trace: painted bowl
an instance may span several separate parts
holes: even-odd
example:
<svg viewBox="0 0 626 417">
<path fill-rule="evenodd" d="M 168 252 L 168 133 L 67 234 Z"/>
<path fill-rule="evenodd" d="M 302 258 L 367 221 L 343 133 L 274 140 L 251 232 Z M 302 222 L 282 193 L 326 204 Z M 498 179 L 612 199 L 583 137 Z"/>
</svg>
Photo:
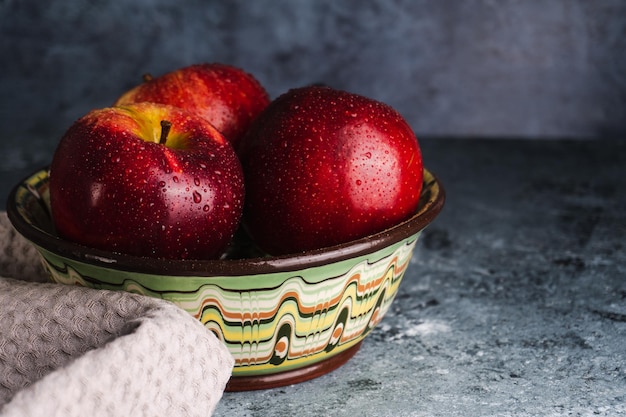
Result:
<svg viewBox="0 0 626 417">
<path fill-rule="evenodd" d="M 344 244 L 293 255 L 270 257 L 257 254 L 233 256 L 229 259 L 201 261 L 143 258 L 98 250 L 61 239 L 55 233 L 49 210 L 48 169 L 44 168 L 30 175 L 14 187 L 8 199 L 7 214 L 17 231 L 34 244 L 42 256 L 43 263 L 54 282 L 111 290 L 121 290 L 169 300 L 196 317 L 226 345 L 235 359 L 235 366 L 226 390 L 233 391 L 270 388 L 299 382 L 319 376 L 339 367 L 355 354 L 363 340 L 381 320 L 390 307 L 409 264 L 417 241 L 422 231 L 441 212 L 445 197 L 441 184 L 431 172 L 424 170 L 424 185 L 418 210 L 413 217 L 385 231 Z M 241 241 L 241 248 L 253 247 Z"/>
</svg>

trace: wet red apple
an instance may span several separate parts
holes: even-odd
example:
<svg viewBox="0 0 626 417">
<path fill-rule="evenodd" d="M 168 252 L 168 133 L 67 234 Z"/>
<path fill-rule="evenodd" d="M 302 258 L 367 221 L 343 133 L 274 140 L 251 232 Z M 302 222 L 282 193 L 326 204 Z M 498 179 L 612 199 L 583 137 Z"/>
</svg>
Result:
<svg viewBox="0 0 626 417">
<path fill-rule="evenodd" d="M 384 230 L 408 218 L 416 212 L 423 181 L 423 169 L 421 152 L 413 130 L 399 113 L 388 105 L 366 97 L 326 87 L 311 86 L 291 90 L 274 100 L 260 116 L 240 143 L 239 152 L 246 180 L 246 203 L 244 213 L 244 223 L 247 231 L 260 248 L 273 255 L 292 253 L 339 244 Z"/>
<path fill-rule="evenodd" d="M 146 101 L 172 105 L 196 112 L 208 120 L 235 146 L 257 115 L 269 104 L 269 97 L 266 91 L 254 76 L 237 67 L 219 63 L 194 64 L 154 78 L 146 76 L 144 82 L 131 89 L 118 98 L 114 105 L 122 105 Z"/>
<path fill-rule="evenodd" d="M 206 119 L 176 107 L 149 103 L 93 110 L 75 122 L 63 136 L 54 154 L 50 169 L 50 198 L 52 218 L 58 233 L 61 237 L 90 247 L 133 255 L 174 259 L 212 259 L 220 256 L 237 229 L 243 211 L 244 189 L 241 166 L 231 145 Z"/>
</svg>

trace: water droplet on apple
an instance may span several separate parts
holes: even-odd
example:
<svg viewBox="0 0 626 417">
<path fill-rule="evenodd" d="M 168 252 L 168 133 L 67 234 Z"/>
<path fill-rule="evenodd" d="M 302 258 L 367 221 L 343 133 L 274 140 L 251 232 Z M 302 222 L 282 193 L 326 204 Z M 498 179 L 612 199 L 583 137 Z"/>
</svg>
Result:
<svg viewBox="0 0 626 417">
<path fill-rule="evenodd" d="M 370 152 L 366 152 L 365 155 L 366 158 L 371 159 L 372 155 L 372 153 Z"/>
<path fill-rule="evenodd" d="M 179 182 L 179 178 L 176 176 L 175 176 L 172 178 L 175 183 L 178 183 Z"/>
<path fill-rule="evenodd" d="M 204 205 L 203 207 L 203 211 L 206 212 L 208 212 L 210 210 L 210 206 L 208 205 Z"/>
<path fill-rule="evenodd" d="M 356 180 L 356 185 L 360 186 L 362 183 L 362 181 L 360 180 Z"/>
<path fill-rule="evenodd" d="M 166 185 L 165 181 L 159 181 L 158 186 L 162 188 L 166 186 Z"/>
<path fill-rule="evenodd" d="M 200 203 L 202 201 L 202 197 L 200 193 L 196 191 L 194 191 L 193 194 L 193 201 L 196 203 Z"/>
<path fill-rule="evenodd" d="M 195 179 L 194 177 L 194 184 L 197 186 L 201 185 L 200 184 L 200 179 L 196 177 Z"/>
</svg>

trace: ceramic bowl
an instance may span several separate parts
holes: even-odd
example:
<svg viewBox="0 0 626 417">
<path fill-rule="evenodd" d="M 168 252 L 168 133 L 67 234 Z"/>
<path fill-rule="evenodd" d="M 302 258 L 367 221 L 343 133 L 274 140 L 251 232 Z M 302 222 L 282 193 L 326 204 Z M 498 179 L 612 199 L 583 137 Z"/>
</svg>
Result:
<svg viewBox="0 0 626 417">
<path fill-rule="evenodd" d="M 438 215 L 444 204 L 444 190 L 436 177 L 425 169 L 424 185 L 418 212 L 410 219 L 382 232 L 344 244 L 298 254 L 277 257 L 261 256 L 206 261 L 153 259 L 125 255 L 98 250 L 61 239 L 55 233 L 49 210 L 48 169 L 44 168 L 30 175 L 14 187 L 8 199 L 7 214 L 17 231 L 33 243 L 40 253 L 44 264 L 54 282 L 110 290 L 121 290 L 169 300 L 196 317 L 226 345 L 235 359 L 235 366 L 227 390 L 232 391 L 270 388 L 299 382 L 319 376 L 341 366 L 355 354 L 363 340 L 381 320 L 390 307 L 405 273 L 422 230 Z"/>
</svg>

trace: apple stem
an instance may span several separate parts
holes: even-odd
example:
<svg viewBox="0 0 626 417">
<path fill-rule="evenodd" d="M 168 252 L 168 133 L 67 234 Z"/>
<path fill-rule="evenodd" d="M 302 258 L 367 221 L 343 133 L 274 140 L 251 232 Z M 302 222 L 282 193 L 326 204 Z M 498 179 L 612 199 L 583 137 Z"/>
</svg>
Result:
<svg viewBox="0 0 626 417">
<path fill-rule="evenodd" d="M 170 121 L 166 120 L 161 120 L 160 125 L 161 123 L 161 134 L 159 144 L 165 144 L 167 140 L 168 135 L 171 128 L 172 124 Z"/>
<path fill-rule="evenodd" d="M 150 73 L 146 73 L 144 74 L 143 74 L 142 78 L 144 82 L 148 82 L 152 80 L 153 78 L 153 77 Z"/>
</svg>

